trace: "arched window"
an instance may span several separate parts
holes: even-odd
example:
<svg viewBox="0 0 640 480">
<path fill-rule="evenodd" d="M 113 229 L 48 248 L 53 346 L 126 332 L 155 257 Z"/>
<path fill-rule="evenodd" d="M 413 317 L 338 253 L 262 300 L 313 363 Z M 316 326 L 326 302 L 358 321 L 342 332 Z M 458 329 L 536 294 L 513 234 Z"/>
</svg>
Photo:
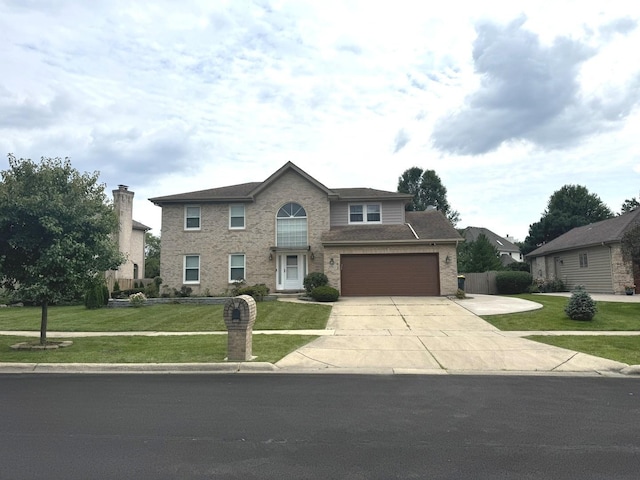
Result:
<svg viewBox="0 0 640 480">
<path fill-rule="evenodd" d="M 305 209 L 300 205 L 296 203 L 288 203 L 280 208 L 277 214 L 277 236 L 276 243 L 278 247 L 286 247 L 293 248 L 298 247 L 302 248 L 307 246 L 307 217 Z"/>
</svg>

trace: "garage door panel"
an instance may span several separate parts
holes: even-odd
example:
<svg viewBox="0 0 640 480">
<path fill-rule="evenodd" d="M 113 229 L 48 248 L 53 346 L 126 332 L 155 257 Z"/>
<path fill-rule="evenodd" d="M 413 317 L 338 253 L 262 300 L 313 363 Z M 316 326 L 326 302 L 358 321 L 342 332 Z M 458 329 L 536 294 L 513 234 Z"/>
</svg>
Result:
<svg viewBox="0 0 640 480">
<path fill-rule="evenodd" d="M 341 255 L 341 287 L 342 295 L 347 296 L 404 295 L 429 295 L 436 296 L 440 294 L 439 281 L 438 254 L 390 254 L 368 255 Z"/>
</svg>

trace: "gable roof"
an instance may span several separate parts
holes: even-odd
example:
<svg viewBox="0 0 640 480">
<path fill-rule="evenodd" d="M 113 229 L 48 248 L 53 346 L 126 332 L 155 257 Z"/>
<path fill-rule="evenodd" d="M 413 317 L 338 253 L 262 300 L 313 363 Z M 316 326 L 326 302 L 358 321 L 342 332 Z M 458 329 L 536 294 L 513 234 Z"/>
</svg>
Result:
<svg viewBox="0 0 640 480">
<path fill-rule="evenodd" d="M 577 227 L 549 242 L 526 255 L 528 258 L 541 256 L 556 252 L 610 243 L 615 243 L 620 242 L 625 232 L 634 226 L 640 223 L 640 207 L 631 212 L 605 220 L 580 227 Z"/>
<path fill-rule="evenodd" d="M 137 230 L 142 230 L 146 231 L 151 230 L 151 227 L 149 227 L 135 220 L 132 220 L 132 229 Z"/>
<path fill-rule="evenodd" d="M 359 201 L 392 200 L 400 200 L 408 203 L 413 195 L 366 188 L 348 188 L 330 189 L 289 161 L 265 180 L 261 182 L 252 182 L 186 193 L 150 198 L 149 200 L 159 206 L 171 203 L 209 202 L 216 203 L 241 202 L 252 202 L 257 194 L 268 188 L 270 185 L 289 171 L 294 171 L 320 190 L 326 193 L 330 200 Z"/>
<path fill-rule="evenodd" d="M 327 245 L 343 245 L 353 243 L 409 243 L 413 244 L 420 243 L 449 243 L 462 241 L 462 238 L 442 213 L 436 210 L 405 213 L 406 224 L 381 225 L 337 226 L 322 234 L 322 244 Z"/>
<path fill-rule="evenodd" d="M 468 227 L 464 229 L 463 234 L 462 234 L 466 241 L 471 242 L 475 242 L 482 233 L 489 241 L 489 242 L 501 252 L 520 252 L 520 248 L 508 240 L 483 227 Z"/>
</svg>

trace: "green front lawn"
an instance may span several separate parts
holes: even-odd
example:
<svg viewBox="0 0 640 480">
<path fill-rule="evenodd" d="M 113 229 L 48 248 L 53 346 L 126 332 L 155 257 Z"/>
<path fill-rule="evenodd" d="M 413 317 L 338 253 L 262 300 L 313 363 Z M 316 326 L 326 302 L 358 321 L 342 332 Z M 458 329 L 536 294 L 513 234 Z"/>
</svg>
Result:
<svg viewBox="0 0 640 480">
<path fill-rule="evenodd" d="M 227 335 L 180 335 L 161 337 L 130 336 L 120 337 L 91 337 L 73 338 L 73 346 L 56 350 L 40 351 L 16 351 L 11 349 L 10 345 L 26 341 L 36 341 L 38 339 L 14 336 L 0 336 L 0 362 L 35 363 L 210 363 L 223 362 L 227 354 Z M 291 352 L 317 338 L 313 336 L 253 334 L 252 352 L 258 362 L 276 362 Z"/>
<path fill-rule="evenodd" d="M 564 348 L 633 365 L 640 364 L 640 336 L 570 336 L 530 336 L 526 338 L 542 343 Z"/>
<path fill-rule="evenodd" d="M 580 331 L 633 331 L 640 330 L 640 303 L 597 302 L 598 311 L 592 321 L 575 321 L 568 318 L 564 311 L 569 298 L 543 295 L 522 294 L 514 296 L 542 304 L 544 308 L 533 311 L 509 314 L 493 315 L 483 315 L 483 319 L 500 329 L 507 331 L 545 330 Z"/>
<path fill-rule="evenodd" d="M 104 308 L 90 311 L 83 306 L 55 306 L 48 309 L 48 331 L 90 332 L 103 331 L 172 331 L 176 332 L 199 331 L 217 331 L 226 330 L 223 318 L 223 305 L 200 305 L 167 304 L 131 308 Z M 271 301 L 257 303 L 257 315 L 254 330 L 305 329 L 325 329 L 331 309 L 329 305 L 305 304 L 288 302 Z M 41 307 L 12 307 L 0 309 L 0 330 L 18 330 L 39 331 L 40 325 Z"/>
</svg>

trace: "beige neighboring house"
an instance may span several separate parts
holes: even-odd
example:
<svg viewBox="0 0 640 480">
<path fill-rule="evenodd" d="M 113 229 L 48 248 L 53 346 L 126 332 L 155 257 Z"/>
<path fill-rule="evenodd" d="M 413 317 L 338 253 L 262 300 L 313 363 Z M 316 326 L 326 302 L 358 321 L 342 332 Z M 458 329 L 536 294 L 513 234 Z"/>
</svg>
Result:
<svg viewBox="0 0 640 480">
<path fill-rule="evenodd" d="M 161 275 L 166 286 L 177 289 L 187 285 L 197 294 L 220 294 L 232 288 L 235 281 L 244 279 L 249 284 L 265 284 L 273 292 L 302 291 L 304 277 L 310 272 L 325 272 L 332 286 L 340 290 L 342 295 L 416 295 L 434 296 L 454 294 L 457 288 L 456 244 L 463 239 L 439 211 L 404 212 L 411 195 L 368 188 L 329 188 L 289 161 L 264 181 L 247 183 L 187 193 L 151 198 L 150 201 L 162 208 L 161 249 Z"/>
<path fill-rule="evenodd" d="M 624 293 L 627 285 L 638 285 L 640 281 L 640 270 L 638 265 L 634 266 L 623 260 L 621 249 L 621 239 L 627 231 L 640 223 L 640 208 L 631 212 L 585 226 L 575 228 L 524 256 L 531 264 L 531 273 L 535 279 L 551 280 L 556 278 L 562 280 L 569 289 L 581 284 L 591 293 Z"/>
<path fill-rule="evenodd" d="M 121 289 L 132 288 L 134 280 L 145 279 L 144 263 L 145 255 L 145 233 L 151 228 L 133 219 L 133 204 L 134 192 L 130 191 L 126 185 L 119 185 L 118 189 L 113 191 L 113 197 L 114 207 L 119 220 L 119 233 L 117 239 L 119 250 L 127 259 L 117 270 L 107 272 L 107 279 L 110 290 L 117 279 Z"/>
</svg>

